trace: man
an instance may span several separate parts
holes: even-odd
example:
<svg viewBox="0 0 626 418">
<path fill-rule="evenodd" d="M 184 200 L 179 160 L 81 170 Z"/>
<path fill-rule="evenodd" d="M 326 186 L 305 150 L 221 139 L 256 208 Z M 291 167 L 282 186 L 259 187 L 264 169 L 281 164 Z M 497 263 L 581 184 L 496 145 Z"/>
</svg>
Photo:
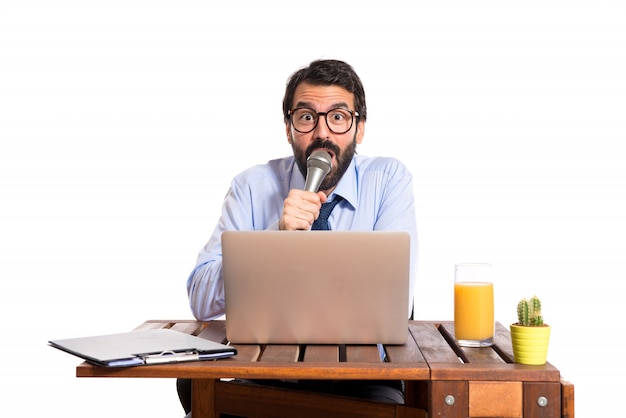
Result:
<svg viewBox="0 0 626 418">
<path fill-rule="evenodd" d="M 225 310 L 221 252 L 221 233 L 228 230 L 303 230 L 316 229 L 314 222 L 318 217 L 323 203 L 336 202 L 328 220 L 330 230 L 392 230 L 409 232 L 411 239 L 410 310 L 412 306 L 417 248 L 417 238 L 412 175 L 398 160 L 391 158 L 356 156 L 356 146 L 363 141 L 367 113 L 365 95 L 361 80 L 349 64 L 336 60 L 318 60 L 292 74 L 287 84 L 283 102 L 283 111 L 287 141 L 292 146 L 293 155 L 250 168 L 234 178 L 223 204 L 222 215 L 209 241 L 199 253 L 196 266 L 189 277 L 187 286 L 191 309 L 197 320 L 211 320 L 224 314 Z M 403 396 L 396 382 L 350 382 L 338 382 L 339 393 L 384 401 L 403 403 Z M 307 168 L 307 158 L 314 150 L 325 150 L 332 158 L 332 169 L 323 180 L 318 192 L 304 191 Z M 188 406 L 185 401 L 188 381 L 179 381 L 179 393 L 187 412 Z"/>
</svg>

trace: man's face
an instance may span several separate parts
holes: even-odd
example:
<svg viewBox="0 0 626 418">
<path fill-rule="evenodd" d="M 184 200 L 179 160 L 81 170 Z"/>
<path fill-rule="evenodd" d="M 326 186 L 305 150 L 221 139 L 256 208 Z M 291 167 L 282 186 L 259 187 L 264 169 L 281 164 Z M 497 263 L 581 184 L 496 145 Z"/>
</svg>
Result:
<svg viewBox="0 0 626 418">
<path fill-rule="evenodd" d="M 286 125 L 286 129 L 288 140 L 292 147 L 296 162 L 302 174 L 306 178 L 307 166 L 307 159 L 314 150 L 321 149 L 328 152 L 332 158 L 332 168 L 320 186 L 320 190 L 329 194 L 335 187 L 347 169 L 356 151 L 356 145 L 362 142 L 364 131 L 364 122 L 356 123 L 356 116 L 350 130 L 342 134 L 336 134 L 330 130 L 324 116 L 320 116 L 316 127 L 311 132 L 303 133 L 296 131 L 289 121 Z M 354 95 L 338 85 L 322 86 L 314 85 L 303 82 L 296 89 L 293 102 L 292 109 L 305 107 L 317 112 L 327 112 L 333 109 L 346 109 L 354 111 Z"/>
</svg>

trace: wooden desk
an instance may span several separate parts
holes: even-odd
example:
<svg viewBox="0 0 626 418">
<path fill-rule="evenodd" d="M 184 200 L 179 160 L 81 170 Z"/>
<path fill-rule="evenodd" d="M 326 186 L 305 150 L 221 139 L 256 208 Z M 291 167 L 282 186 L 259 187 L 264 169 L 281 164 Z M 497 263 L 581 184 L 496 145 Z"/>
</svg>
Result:
<svg viewBox="0 0 626 418">
<path fill-rule="evenodd" d="M 239 354 L 229 359 L 123 368 L 105 368 L 83 363 L 77 367 L 77 377 L 193 378 L 193 418 L 216 416 L 209 403 L 218 387 L 220 378 L 303 380 L 382 379 L 406 381 L 406 407 L 429 411 L 429 417 L 553 417 L 574 418 L 574 385 L 562 379 L 559 371 L 549 363 L 542 366 L 514 365 L 509 330 L 497 322 L 494 346 L 485 348 L 459 348 L 453 341 L 454 330 L 452 321 L 410 321 L 406 345 L 385 346 L 387 361 L 381 362 L 376 346 L 288 345 L 235 345 Z M 223 321 L 199 322 L 191 320 L 149 320 L 136 329 L 168 328 L 225 343 L 225 325 Z M 404 416 L 424 416 L 407 411 Z"/>
</svg>

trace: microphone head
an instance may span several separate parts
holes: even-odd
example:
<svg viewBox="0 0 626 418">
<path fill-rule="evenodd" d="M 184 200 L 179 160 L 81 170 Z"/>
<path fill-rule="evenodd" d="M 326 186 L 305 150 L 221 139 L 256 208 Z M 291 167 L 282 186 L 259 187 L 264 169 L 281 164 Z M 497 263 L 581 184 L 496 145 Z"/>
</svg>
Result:
<svg viewBox="0 0 626 418">
<path fill-rule="evenodd" d="M 307 166 L 308 168 L 312 167 L 316 167 L 320 168 L 328 173 L 332 166 L 332 158 L 328 152 L 321 150 L 316 150 L 308 157 L 307 162 Z"/>
<path fill-rule="evenodd" d="M 309 191 L 317 192 L 325 176 L 330 172 L 332 165 L 332 158 L 328 152 L 321 150 L 315 150 L 307 159 L 307 175 L 304 190 Z"/>
</svg>

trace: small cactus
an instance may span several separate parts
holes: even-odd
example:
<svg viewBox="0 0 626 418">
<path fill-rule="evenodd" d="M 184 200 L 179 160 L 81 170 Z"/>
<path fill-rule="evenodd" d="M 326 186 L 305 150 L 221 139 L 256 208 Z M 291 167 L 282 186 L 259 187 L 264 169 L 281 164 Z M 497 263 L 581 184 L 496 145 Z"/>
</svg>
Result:
<svg viewBox="0 0 626 418">
<path fill-rule="evenodd" d="M 544 324 L 543 319 L 541 315 L 541 303 L 537 296 L 533 296 L 530 300 L 525 299 L 525 298 L 520 301 L 517 306 L 518 324 L 525 326 L 543 326 Z"/>
</svg>

